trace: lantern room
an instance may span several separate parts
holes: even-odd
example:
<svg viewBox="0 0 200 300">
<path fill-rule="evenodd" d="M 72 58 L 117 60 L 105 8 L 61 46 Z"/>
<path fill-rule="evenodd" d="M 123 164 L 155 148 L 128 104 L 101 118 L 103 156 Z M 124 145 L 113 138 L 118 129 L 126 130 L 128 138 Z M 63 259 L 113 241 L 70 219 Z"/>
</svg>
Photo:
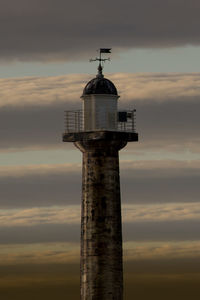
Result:
<svg viewBox="0 0 200 300">
<path fill-rule="evenodd" d="M 84 122 L 83 126 L 85 131 L 108 130 L 117 130 L 117 101 L 119 97 L 115 86 L 110 80 L 106 79 L 102 73 L 102 67 L 99 63 L 98 72 L 95 78 L 88 82 L 83 91 L 82 99 L 83 101 L 83 118 Z"/>
</svg>

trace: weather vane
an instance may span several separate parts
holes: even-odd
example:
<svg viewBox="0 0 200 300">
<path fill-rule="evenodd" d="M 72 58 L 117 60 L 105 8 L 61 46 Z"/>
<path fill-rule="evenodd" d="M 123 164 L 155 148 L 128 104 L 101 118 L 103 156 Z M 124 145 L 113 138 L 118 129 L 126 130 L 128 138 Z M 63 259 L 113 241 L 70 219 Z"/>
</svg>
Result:
<svg viewBox="0 0 200 300">
<path fill-rule="evenodd" d="M 101 63 L 106 61 L 110 61 L 110 58 L 102 58 L 101 55 L 103 53 L 111 53 L 111 49 L 113 48 L 101 48 L 98 50 L 96 51 L 99 51 L 99 57 L 97 57 L 94 59 L 90 59 L 90 62 L 99 61 L 99 65 L 102 66 L 102 65 Z"/>
</svg>

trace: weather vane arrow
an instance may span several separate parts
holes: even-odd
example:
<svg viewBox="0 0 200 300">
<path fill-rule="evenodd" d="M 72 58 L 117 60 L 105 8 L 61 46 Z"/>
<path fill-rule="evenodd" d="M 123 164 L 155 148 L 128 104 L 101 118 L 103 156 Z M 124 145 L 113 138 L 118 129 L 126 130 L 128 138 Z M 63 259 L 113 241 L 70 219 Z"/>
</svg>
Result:
<svg viewBox="0 0 200 300">
<path fill-rule="evenodd" d="M 101 66 L 101 63 L 106 61 L 110 61 L 110 58 L 106 58 L 106 59 L 101 57 L 101 54 L 104 53 L 111 53 L 111 49 L 113 48 L 101 48 L 98 50 L 96 51 L 99 51 L 99 57 L 97 57 L 94 59 L 90 59 L 90 62 L 99 61 L 100 63 Z"/>
</svg>

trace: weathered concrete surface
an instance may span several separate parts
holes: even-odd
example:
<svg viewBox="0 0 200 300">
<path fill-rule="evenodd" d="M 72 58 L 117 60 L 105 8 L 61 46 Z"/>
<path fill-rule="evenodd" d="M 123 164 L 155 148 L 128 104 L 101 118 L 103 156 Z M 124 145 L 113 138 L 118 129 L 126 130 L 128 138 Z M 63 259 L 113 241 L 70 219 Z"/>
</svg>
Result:
<svg viewBox="0 0 200 300">
<path fill-rule="evenodd" d="M 125 146 L 127 142 L 126 140 L 105 140 L 91 139 L 74 143 L 83 153 L 82 211 L 81 222 L 81 300 L 122 300 L 123 296 L 123 281 L 122 258 L 122 240 L 121 217 L 120 185 L 119 174 L 119 158 L 118 154 L 119 150 Z"/>
<path fill-rule="evenodd" d="M 73 132 L 67 133 L 67 132 L 63 134 L 63 142 L 68 142 L 85 141 L 93 139 L 104 140 L 110 141 L 111 140 L 125 140 L 128 142 L 137 142 L 138 140 L 138 133 L 134 132 L 118 131 L 113 131 L 99 130 L 97 131 L 77 132 Z"/>
</svg>

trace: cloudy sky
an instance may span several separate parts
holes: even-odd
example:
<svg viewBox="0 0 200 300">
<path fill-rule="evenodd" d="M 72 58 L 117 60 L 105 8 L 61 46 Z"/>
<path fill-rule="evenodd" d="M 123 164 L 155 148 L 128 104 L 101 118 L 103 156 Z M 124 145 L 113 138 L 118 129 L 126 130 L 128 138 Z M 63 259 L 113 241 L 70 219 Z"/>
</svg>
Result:
<svg viewBox="0 0 200 300">
<path fill-rule="evenodd" d="M 120 0 L 116 1 L 68 0 L 0 0 L 0 164 L 0 295 L 6 299 L 53 299 L 64 296 L 72 300 L 79 299 L 79 254 L 81 179 L 81 153 L 71 144 L 61 142 L 64 129 L 64 110 L 81 108 L 80 96 L 85 85 L 96 74 L 96 63 L 90 64 L 89 59 L 97 56 L 96 50 L 101 47 L 112 47 L 111 62 L 106 63 L 104 73 L 116 86 L 120 95 L 119 108 L 128 109 L 137 108 L 137 130 L 139 134 L 139 142 L 130 144 L 120 152 L 120 165 L 123 221 L 125 292 L 125 300 L 131 300 L 133 291 L 138 299 L 168 299 L 177 300 L 194 299 L 200 297 L 200 202 L 199 198 L 200 164 L 200 117 L 200 35 L 200 2 L 196 0 Z"/>
</svg>

